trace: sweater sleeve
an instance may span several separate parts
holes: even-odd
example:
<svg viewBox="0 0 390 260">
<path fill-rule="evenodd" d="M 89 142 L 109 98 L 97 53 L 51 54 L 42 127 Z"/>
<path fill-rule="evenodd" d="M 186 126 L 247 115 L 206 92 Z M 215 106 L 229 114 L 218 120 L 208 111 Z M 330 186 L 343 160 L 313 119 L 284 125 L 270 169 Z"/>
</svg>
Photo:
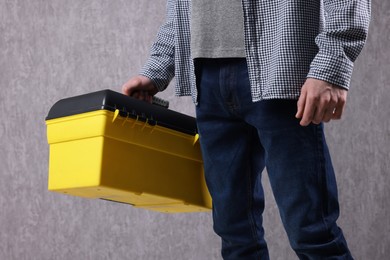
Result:
<svg viewBox="0 0 390 260">
<path fill-rule="evenodd" d="M 361 51 L 365 43 L 367 37 L 371 8 L 371 0 L 323 0 L 324 10 L 324 28 L 316 38 L 316 43 L 319 49 L 317 54 L 311 64 L 309 73 L 307 77 L 323 80 L 346 89 L 349 89 L 350 82 L 354 63 Z"/>
<path fill-rule="evenodd" d="M 163 91 L 168 85 L 174 76 L 175 72 L 175 66 L 174 62 L 175 58 L 175 42 L 174 25 L 173 27 L 174 19 L 174 0 L 167 0 L 167 10 L 166 19 L 165 23 L 161 26 L 158 32 L 155 40 L 151 48 L 150 55 L 146 63 L 139 74 L 147 77 L 151 79 L 159 91 Z"/>
</svg>

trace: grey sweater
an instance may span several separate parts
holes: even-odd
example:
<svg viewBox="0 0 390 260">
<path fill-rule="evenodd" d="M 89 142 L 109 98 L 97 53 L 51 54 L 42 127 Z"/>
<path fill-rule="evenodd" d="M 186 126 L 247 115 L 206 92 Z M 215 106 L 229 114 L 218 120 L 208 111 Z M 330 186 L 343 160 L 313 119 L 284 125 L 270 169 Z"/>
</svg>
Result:
<svg viewBox="0 0 390 260">
<path fill-rule="evenodd" d="M 191 26 L 191 54 L 192 58 L 218 58 L 245 57 L 244 26 L 243 10 L 241 0 L 193 0 L 192 3 Z"/>
</svg>

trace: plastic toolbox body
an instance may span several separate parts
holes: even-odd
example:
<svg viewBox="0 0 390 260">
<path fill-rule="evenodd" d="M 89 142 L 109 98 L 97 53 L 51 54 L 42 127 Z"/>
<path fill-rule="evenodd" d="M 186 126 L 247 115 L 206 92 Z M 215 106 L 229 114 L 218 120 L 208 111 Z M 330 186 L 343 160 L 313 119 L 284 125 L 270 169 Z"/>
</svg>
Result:
<svg viewBox="0 0 390 260">
<path fill-rule="evenodd" d="M 48 189 L 52 191 L 87 198 L 96 198 L 125 203 L 138 207 L 163 212 L 194 212 L 209 211 L 211 207 L 211 199 L 204 180 L 202 157 L 199 145 L 195 118 L 154 105 L 108 90 L 104 90 L 88 94 L 60 100 L 51 108 L 46 120 L 48 142 L 50 147 Z"/>
</svg>

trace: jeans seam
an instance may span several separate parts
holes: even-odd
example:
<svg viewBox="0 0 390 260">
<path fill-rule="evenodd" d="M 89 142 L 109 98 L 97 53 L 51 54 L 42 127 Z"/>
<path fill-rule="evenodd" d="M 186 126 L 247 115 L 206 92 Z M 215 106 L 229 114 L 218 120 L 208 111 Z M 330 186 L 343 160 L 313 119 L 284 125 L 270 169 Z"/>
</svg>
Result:
<svg viewBox="0 0 390 260">
<path fill-rule="evenodd" d="M 253 211 L 253 198 L 252 181 L 252 177 L 251 172 L 249 172 L 246 174 L 247 182 L 247 190 L 248 204 L 247 209 L 250 226 L 250 228 L 252 232 L 252 236 L 255 242 L 256 242 L 259 235 L 256 228 L 256 223 Z M 260 252 L 257 252 L 257 256 L 259 260 L 261 256 L 260 253 Z"/>
<path fill-rule="evenodd" d="M 324 152 L 325 152 L 324 141 L 323 131 L 321 131 L 320 126 L 320 125 L 315 127 L 316 131 L 318 148 L 317 152 L 320 160 L 320 174 L 318 177 L 320 184 L 324 181 L 323 174 L 326 174 L 326 166 Z M 323 223 L 327 231 L 330 228 L 326 222 L 324 214 L 325 208 L 324 201 L 324 197 L 328 197 L 323 195 L 324 189 L 323 191 L 322 185 L 321 186 L 321 205 L 322 211 L 321 211 Z M 343 251 L 343 248 L 340 247 L 340 243 L 333 241 L 333 244 L 340 250 L 338 251 Z M 326 182 L 326 177 L 325 180 Z"/>
<path fill-rule="evenodd" d="M 323 174 L 325 174 L 326 169 L 324 161 L 325 161 L 324 154 L 324 146 L 323 141 L 322 132 L 320 129 L 320 125 L 316 125 L 315 128 L 316 133 L 317 150 L 317 154 L 319 161 L 319 168 L 317 174 L 317 179 L 320 186 L 321 204 L 321 213 L 322 221 L 327 231 L 329 228 L 326 222 L 325 217 L 324 210 L 325 212 L 324 197 L 323 178 Z"/>
</svg>

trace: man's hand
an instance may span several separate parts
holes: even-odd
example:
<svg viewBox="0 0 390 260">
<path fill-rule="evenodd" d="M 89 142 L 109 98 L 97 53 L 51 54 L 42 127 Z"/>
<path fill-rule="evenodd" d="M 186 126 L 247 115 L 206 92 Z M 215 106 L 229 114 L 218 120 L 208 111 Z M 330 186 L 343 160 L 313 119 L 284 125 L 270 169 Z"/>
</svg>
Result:
<svg viewBox="0 0 390 260">
<path fill-rule="evenodd" d="M 128 80 L 122 87 L 122 93 L 126 95 L 131 96 L 140 100 L 146 101 L 148 102 L 152 102 L 152 98 L 158 91 L 154 84 L 153 83 L 150 79 L 144 76 L 138 75 Z"/>
<path fill-rule="evenodd" d="M 301 119 L 300 124 L 305 127 L 311 123 L 318 124 L 322 122 L 328 122 L 335 119 L 340 119 L 344 110 L 347 96 L 347 90 L 318 79 L 308 78 L 303 86 L 301 90 L 301 94 L 298 101 L 298 110 L 295 117 Z"/>
</svg>

